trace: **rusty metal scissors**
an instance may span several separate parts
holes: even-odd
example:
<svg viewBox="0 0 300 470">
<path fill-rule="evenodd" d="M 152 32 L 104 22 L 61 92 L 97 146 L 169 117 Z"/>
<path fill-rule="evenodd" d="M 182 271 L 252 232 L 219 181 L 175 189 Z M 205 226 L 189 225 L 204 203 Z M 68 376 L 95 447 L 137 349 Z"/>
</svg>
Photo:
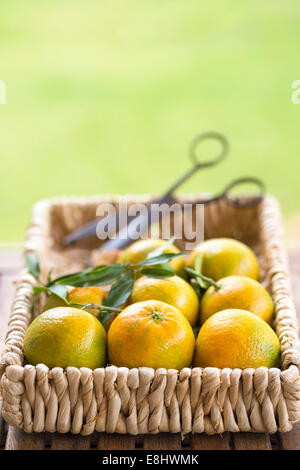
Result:
<svg viewBox="0 0 300 470">
<path fill-rule="evenodd" d="M 99 251 L 109 251 L 122 249 L 129 245 L 134 239 L 129 234 L 135 232 L 138 227 L 141 234 L 149 228 L 151 209 L 152 204 L 160 205 L 165 204 L 172 205 L 176 200 L 173 194 L 179 187 L 199 170 L 213 166 L 221 162 L 227 156 L 229 149 L 229 145 L 227 140 L 222 134 L 215 132 L 206 132 L 195 137 L 191 143 L 189 149 L 189 155 L 192 162 L 193 166 L 166 191 L 164 195 L 157 199 L 147 206 L 147 213 L 143 216 L 128 216 L 128 224 L 124 227 L 118 227 L 118 237 L 103 243 Z M 231 205 L 242 208 L 253 207 L 260 203 L 265 193 L 265 187 L 263 182 L 259 179 L 251 177 L 243 177 L 233 181 L 219 194 L 192 202 L 195 204 L 207 204 L 218 200 L 225 199 Z M 64 245 L 68 245 L 82 239 L 96 235 L 96 230 L 99 219 L 90 222 L 67 236 L 63 241 Z M 221 150 L 214 158 L 202 161 L 198 160 L 197 151 L 199 144 L 206 140 L 217 140 L 221 145 Z M 230 196 L 232 192 L 236 187 L 247 183 L 257 186 L 259 192 L 256 196 L 244 198 Z"/>
</svg>

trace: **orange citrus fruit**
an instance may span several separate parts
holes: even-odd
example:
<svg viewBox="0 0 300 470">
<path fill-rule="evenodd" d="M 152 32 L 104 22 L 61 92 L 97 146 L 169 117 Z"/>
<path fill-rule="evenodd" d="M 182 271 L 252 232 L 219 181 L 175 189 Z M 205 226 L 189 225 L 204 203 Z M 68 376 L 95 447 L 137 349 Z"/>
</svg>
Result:
<svg viewBox="0 0 300 470">
<path fill-rule="evenodd" d="M 116 366 L 132 368 L 144 366 L 156 369 L 161 368 L 182 370 L 180 369 L 190 366 L 193 358 L 195 342 L 193 331 L 188 321 L 179 310 L 163 302 L 152 300 L 134 303 L 126 308 L 115 318 L 108 332 L 108 352 L 109 362 Z"/>
<path fill-rule="evenodd" d="M 194 249 L 189 256 L 187 263 L 189 267 L 194 268 L 196 259 L 199 255 L 203 255 L 202 274 L 215 280 L 218 280 L 226 276 L 235 275 L 246 276 L 257 280 L 259 276 L 259 267 L 257 258 L 251 249 L 242 242 L 228 238 L 215 238 L 203 242 Z"/>
<path fill-rule="evenodd" d="M 24 353 L 28 363 L 34 365 L 41 363 L 46 364 L 49 368 L 58 367 L 64 368 L 70 366 L 79 367 L 87 367 L 93 369 L 100 367 L 104 367 L 106 362 L 106 334 L 104 328 L 98 320 L 91 314 L 82 310 L 68 307 L 59 307 L 48 310 L 37 317 L 30 325 L 26 333 L 24 341 Z"/>
<path fill-rule="evenodd" d="M 263 366 L 270 368 L 276 366 L 279 358 L 280 348 L 279 340 L 272 328 L 263 320 L 253 313 L 244 310 L 234 309 L 228 309 L 216 313 L 209 318 L 201 328 L 196 343 L 194 362 L 194 366 L 199 367 L 236 368 L 244 369 L 247 368 L 255 368 Z"/>
<path fill-rule="evenodd" d="M 268 323 L 270 324 L 273 316 L 274 306 L 270 295 L 262 285 L 253 279 L 242 276 L 229 276 L 217 281 L 217 284 L 221 287 L 217 290 L 213 285 L 208 289 L 203 296 L 201 302 L 201 310 L 200 317 L 201 323 L 204 323 L 210 316 L 219 311 L 232 308 L 236 308 L 249 311 L 257 315 Z"/>
<path fill-rule="evenodd" d="M 102 304 L 107 296 L 107 293 L 102 291 L 99 286 L 70 287 L 72 286 L 68 287 L 67 301 L 71 303 L 82 304 Z M 46 311 L 50 309 L 55 308 L 60 306 L 64 307 L 69 305 L 62 299 L 53 293 L 52 292 L 47 299 L 43 310 Z M 100 319 L 100 310 L 95 308 L 90 308 L 85 310 Z M 113 314 L 110 319 L 105 322 L 104 327 L 107 332 L 110 325 L 117 314 Z M 81 308 L 78 306 L 79 310 Z"/>
<path fill-rule="evenodd" d="M 166 242 L 165 240 L 157 239 L 146 239 L 144 240 L 139 240 L 133 243 L 126 249 L 121 253 L 118 259 L 117 263 L 125 263 L 138 264 L 146 258 L 149 253 L 163 246 Z M 184 268 L 185 268 L 185 263 L 184 258 L 180 256 L 180 257 L 172 259 L 169 263 L 176 273 L 178 275 L 185 278 L 186 276 Z M 178 253 L 181 251 L 173 244 L 167 248 L 163 253 Z"/>
<path fill-rule="evenodd" d="M 197 324 L 199 309 L 199 302 L 197 294 L 191 286 L 185 280 L 178 276 L 174 276 L 162 279 L 154 278 L 143 276 L 135 282 L 133 291 L 130 299 L 130 303 L 135 303 L 147 300 L 158 300 L 166 303 L 178 309 L 187 319 L 193 328 Z"/>
</svg>

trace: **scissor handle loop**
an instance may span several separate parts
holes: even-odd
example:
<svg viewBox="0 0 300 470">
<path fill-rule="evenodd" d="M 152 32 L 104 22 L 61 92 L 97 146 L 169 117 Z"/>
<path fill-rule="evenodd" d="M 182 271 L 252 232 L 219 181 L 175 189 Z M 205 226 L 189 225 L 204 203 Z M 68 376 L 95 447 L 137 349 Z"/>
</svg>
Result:
<svg viewBox="0 0 300 470">
<path fill-rule="evenodd" d="M 229 144 L 226 138 L 222 134 L 212 131 L 203 133 L 195 137 L 192 141 L 189 148 L 189 155 L 191 160 L 196 168 L 212 166 L 218 163 L 225 158 L 229 150 Z M 198 161 L 196 150 L 200 143 L 208 139 L 214 139 L 219 141 L 222 146 L 221 151 L 216 157 L 211 160 L 203 161 L 205 162 Z"/>
<path fill-rule="evenodd" d="M 224 191 L 223 196 L 229 204 L 235 207 L 244 208 L 253 207 L 259 204 L 262 200 L 264 196 L 265 192 L 265 184 L 260 179 L 253 177 L 244 177 L 235 180 L 226 187 Z M 250 183 L 256 185 L 259 189 L 259 194 L 256 196 L 251 196 L 243 198 L 238 197 L 234 199 L 230 194 L 231 190 L 236 187 L 246 183 Z"/>
</svg>

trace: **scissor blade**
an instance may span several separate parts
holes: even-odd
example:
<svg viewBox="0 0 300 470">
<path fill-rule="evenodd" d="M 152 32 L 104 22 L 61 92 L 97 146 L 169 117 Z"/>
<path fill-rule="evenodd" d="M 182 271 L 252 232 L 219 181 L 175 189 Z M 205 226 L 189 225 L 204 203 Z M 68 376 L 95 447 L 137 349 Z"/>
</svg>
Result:
<svg viewBox="0 0 300 470">
<path fill-rule="evenodd" d="M 65 245 L 69 245 L 81 240 L 91 237 L 95 237 L 97 234 L 97 226 L 99 222 L 101 219 L 100 218 L 91 221 L 73 232 L 65 237 L 63 240 L 63 244 Z M 119 226 L 119 219 L 117 216 L 116 225 L 116 229 L 118 233 L 123 228 Z M 128 222 L 132 221 L 136 216 L 128 216 Z M 106 223 L 109 224 L 109 218 Z"/>
<path fill-rule="evenodd" d="M 63 245 L 69 245 L 74 243 L 79 240 L 87 238 L 96 235 L 96 230 L 99 219 L 96 219 L 81 227 L 65 237 L 63 240 Z"/>
</svg>

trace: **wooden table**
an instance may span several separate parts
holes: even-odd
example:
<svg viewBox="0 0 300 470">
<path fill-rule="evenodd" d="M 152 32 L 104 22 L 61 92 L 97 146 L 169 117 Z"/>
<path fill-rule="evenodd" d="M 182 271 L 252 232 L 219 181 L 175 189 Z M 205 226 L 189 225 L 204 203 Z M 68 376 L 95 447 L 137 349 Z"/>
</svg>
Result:
<svg viewBox="0 0 300 470">
<path fill-rule="evenodd" d="M 37 450 L 50 449 L 54 450 L 65 449 L 80 449 L 84 450 L 91 449 L 113 450 L 117 449 L 178 450 L 273 450 L 277 449 L 290 450 L 300 450 L 300 423 L 289 433 L 271 435 L 254 433 L 225 433 L 221 435 L 210 436 L 203 434 L 189 435 L 182 441 L 180 435 L 163 433 L 158 435 L 133 436 L 125 435 L 111 435 L 96 433 L 88 437 L 45 433 L 29 435 L 8 425 L 0 417 L 0 449 L 12 450 L 27 449 Z M 0 341 L 4 338 L 9 312 L 14 291 L 13 283 L 21 266 L 21 252 L 11 251 L 9 252 L 0 252 Z M 300 252 L 292 251 L 290 255 L 290 261 L 296 306 L 300 313 Z"/>
</svg>

